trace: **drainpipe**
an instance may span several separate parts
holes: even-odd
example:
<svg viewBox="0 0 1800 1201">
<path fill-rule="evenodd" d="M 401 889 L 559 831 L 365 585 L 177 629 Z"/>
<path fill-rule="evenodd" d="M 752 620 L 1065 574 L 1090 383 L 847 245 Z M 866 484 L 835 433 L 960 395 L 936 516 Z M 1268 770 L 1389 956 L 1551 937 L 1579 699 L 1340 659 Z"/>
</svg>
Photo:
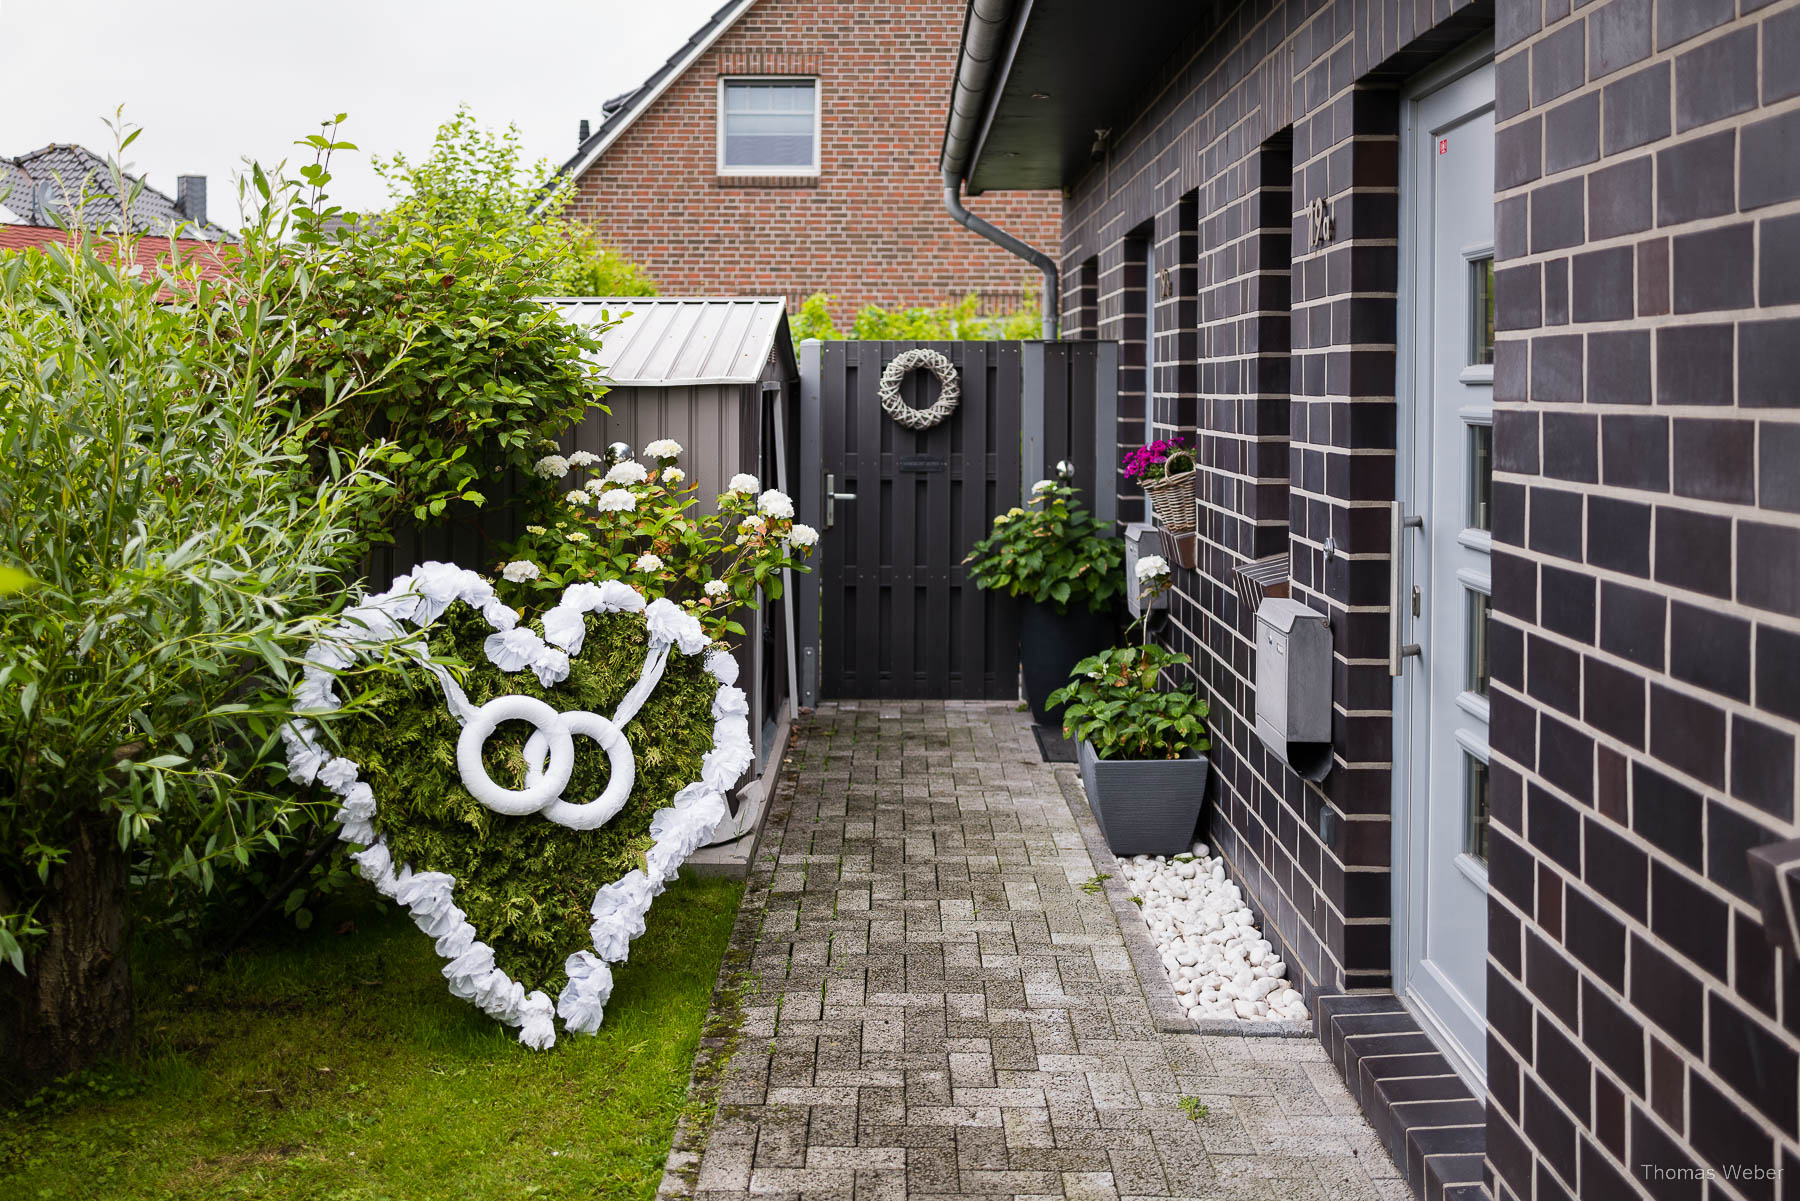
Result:
<svg viewBox="0 0 1800 1201">
<path fill-rule="evenodd" d="M 1057 340 L 1059 328 L 1059 266 L 1049 255 L 998 228 L 970 211 L 961 200 L 962 179 L 949 170 L 943 172 L 945 191 L 945 204 L 950 215 L 962 225 L 1039 269 L 1044 277 L 1044 337 L 1049 340 Z"/>
<path fill-rule="evenodd" d="M 967 210 L 961 195 L 978 141 L 1010 67 L 1013 53 L 1031 6 L 1031 0 L 972 0 L 965 14 L 965 24 L 941 158 L 946 210 L 960 224 L 1041 270 L 1045 281 L 1044 330 L 1047 340 L 1058 337 L 1059 299 L 1059 267 L 1054 259 Z"/>
</svg>

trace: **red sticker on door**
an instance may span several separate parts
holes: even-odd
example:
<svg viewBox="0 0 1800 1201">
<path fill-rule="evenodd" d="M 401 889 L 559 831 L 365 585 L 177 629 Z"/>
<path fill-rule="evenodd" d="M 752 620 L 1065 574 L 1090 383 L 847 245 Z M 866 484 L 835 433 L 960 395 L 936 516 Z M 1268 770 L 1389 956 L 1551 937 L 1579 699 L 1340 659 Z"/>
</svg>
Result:
<svg viewBox="0 0 1800 1201">
<path fill-rule="evenodd" d="M 1442 155 L 1447 153 L 1448 145 L 1448 138 L 1439 139 L 1438 146 L 1438 154 Z"/>
</svg>

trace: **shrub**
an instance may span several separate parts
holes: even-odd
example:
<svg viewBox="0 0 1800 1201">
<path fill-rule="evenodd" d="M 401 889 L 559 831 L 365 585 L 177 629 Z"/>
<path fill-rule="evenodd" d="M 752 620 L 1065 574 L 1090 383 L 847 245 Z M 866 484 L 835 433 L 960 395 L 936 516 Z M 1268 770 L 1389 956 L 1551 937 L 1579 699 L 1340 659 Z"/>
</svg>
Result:
<svg viewBox="0 0 1800 1201">
<path fill-rule="evenodd" d="M 1039 302 L 1034 295 L 1020 308 L 1005 314 L 985 318 L 977 313 L 977 297 L 972 293 L 956 304 L 914 307 L 892 311 L 870 304 L 856 314 L 848 339 L 932 341 L 961 340 L 1028 340 L 1042 337 L 1042 316 Z M 831 295 L 815 293 L 805 299 L 791 323 L 794 339 L 818 338 L 832 341 L 844 338 L 835 325 L 830 314 Z"/>
<path fill-rule="evenodd" d="M 1075 488 L 1061 481 L 1041 480 L 1035 486 L 1028 507 L 1016 507 L 995 517 L 989 537 L 977 542 L 964 560 L 977 587 L 1004 590 L 1010 595 L 1053 606 L 1059 613 L 1078 603 L 1098 613 L 1111 609 L 1123 589 L 1123 548 L 1119 540 L 1103 536 L 1100 525 L 1079 501 Z"/>
<path fill-rule="evenodd" d="M 586 580 L 618 579 L 651 597 L 668 597 L 696 615 L 711 638 L 746 632 L 731 616 L 735 608 L 752 602 L 758 588 L 770 600 L 781 598 L 784 569 L 801 570 L 819 536 L 812 527 L 794 522 L 792 499 L 773 489 L 758 494 L 758 481 L 747 475 L 734 476 L 712 515 L 695 517 L 696 491 L 676 464 L 682 447 L 666 438 L 646 445 L 649 467 L 632 460 L 605 462 L 590 454 L 545 456 L 537 465 L 539 474 L 567 488 L 578 474 L 589 476 L 584 487 L 570 489 L 507 550 L 511 561 L 498 568 L 501 596 L 526 611 L 540 595 L 559 596 L 566 585 Z"/>
<path fill-rule="evenodd" d="M 482 505 L 507 473 L 527 485 L 542 443 L 578 420 L 603 392 L 603 379 L 591 361 L 605 327 L 570 324 L 538 301 L 578 265 L 571 231 L 555 213 L 567 190 L 545 193 L 518 173 L 516 133 L 484 134 L 465 110 L 441 128 L 431 157 L 416 166 L 402 157 L 376 162 L 395 197 L 389 210 L 362 220 L 318 205 L 301 210 L 287 269 L 308 286 L 287 291 L 283 319 L 303 333 L 290 370 L 289 412 L 307 423 L 315 462 L 384 441 L 397 446 L 383 510 L 368 515 L 372 538 L 395 507 L 424 522 L 444 516 L 453 504 Z M 335 122 L 316 140 L 322 154 L 352 147 L 335 141 Z M 321 162 L 308 179 L 322 187 L 329 177 Z"/>
<path fill-rule="evenodd" d="M 128 875 L 207 888 L 220 864 L 242 863 L 306 818 L 288 790 L 264 787 L 275 727 L 289 714 L 287 676 L 362 548 L 353 526 L 382 487 L 375 448 L 307 461 L 304 428 L 285 418 L 281 385 L 305 350 L 298 330 L 277 315 L 297 277 L 281 240 L 302 204 L 298 186 L 257 172 L 263 202 L 250 222 L 232 274 L 214 284 L 172 260 L 152 275 L 133 267 L 132 237 L 88 237 L 0 261 L 0 562 L 30 569 L 27 586 L 0 598 L 0 953 L 12 966 L 0 978 L 0 1038 L 14 1082 L 67 1073 L 128 1044 L 131 996 L 126 940 Z M 310 410 L 321 421 L 360 401 L 352 384 Z"/>
</svg>

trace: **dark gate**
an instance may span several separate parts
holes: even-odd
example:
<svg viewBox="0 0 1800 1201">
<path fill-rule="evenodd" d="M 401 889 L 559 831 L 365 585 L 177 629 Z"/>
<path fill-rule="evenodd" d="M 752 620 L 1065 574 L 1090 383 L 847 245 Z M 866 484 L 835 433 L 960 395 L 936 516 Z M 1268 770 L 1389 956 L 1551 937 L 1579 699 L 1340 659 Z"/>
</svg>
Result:
<svg viewBox="0 0 1800 1201">
<path fill-rule="evenodd" d="M 974 588 L 961 561 L 998 513 L 1019 504 L 1033 482 L 1066 456 L 1076 464 L 1076 480 L 1099 516 L 1112 519 L 1112 488 L 1093 485 L 1113 472 L 1116 347 L 1113 343 L 901 342 L 831 342 L 802 344 L 801 517 L 822 533 L 816 573 L 806 579 L 799 609 L 803 695 L 808 697 L 1014 699 L 1019 695 L 1016 603 Z M 957 366 L 962 396 L 956 412 L 931 430 L 913 431 L 889 419 L 879 406 L 878 389 L 883 367 L 901 351 L 921 346 L 943 352 Z M 926 408 L 938 398 L 939 384 L 929 372 L 915 369 L 902 381 L 901 396 L 912 407 Z"/>
</svg>

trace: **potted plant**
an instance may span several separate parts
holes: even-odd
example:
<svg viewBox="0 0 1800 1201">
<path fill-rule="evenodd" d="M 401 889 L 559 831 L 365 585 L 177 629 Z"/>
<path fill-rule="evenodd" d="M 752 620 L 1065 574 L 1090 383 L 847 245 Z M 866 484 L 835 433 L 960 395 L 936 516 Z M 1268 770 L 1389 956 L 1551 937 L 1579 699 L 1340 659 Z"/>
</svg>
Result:
<svg viewBox="0 0 1800 1201">
<path fill-rule="evenodd" d="M 1116 633 L 1115 607 L 1122 590 L 1123 547 L 1120 541 L 1103 535 L 1099 524 L 1080 502 L 1074 488 L 1065 481 L 1039 480 L 1028 503 L 995 517 L 990 536 L 977 543 L 964 561 L 977 587 L 1002 590 L 1027 602 L 1021 612 L 1020 647 L 1026 697 L 1038 722 L 1057 724 L 1048 695 L 1067 679 L 1074 664 L 1109 643 Z"/>
<path fill-rule="evenodd" d="M 1064 736 L 1079 740 L 1078 761 L 1089 803 L 1115 855 L 1170 854 L 1186 852 L 1198 820 L 1210 767 L 1205 721 L 1210 708 L 1191 686 L 1162 690 L 1163 669 L 1191 662 L 1190 657 L 1148 642 L 1147 625 L 1144 645 L 1115 647 L 1084 659 L 1074 667 L 1070 682 L 1050 696 L 1050 704 L 1064 706 Z M 1138 562 L 1136 585 L 1148 601 L 1170 586 L 1170 569 L 1160 557 L 1150 556 Z"/>
<path fill-rule="evenodd" d="M 1184 439 L 1179 436 L 1173 439 L 1157 439 L 1124 455 L 1122 470 L 1123 478 L 1142 487 L 1150 497 L 1152 510 L 1170 533 L 1186 533 L 1195 529 L 1196 519 L 1193 497 L 1193 482 L 1196 466 L 1193 452 L 1183 446 Z"/>
</svg>

